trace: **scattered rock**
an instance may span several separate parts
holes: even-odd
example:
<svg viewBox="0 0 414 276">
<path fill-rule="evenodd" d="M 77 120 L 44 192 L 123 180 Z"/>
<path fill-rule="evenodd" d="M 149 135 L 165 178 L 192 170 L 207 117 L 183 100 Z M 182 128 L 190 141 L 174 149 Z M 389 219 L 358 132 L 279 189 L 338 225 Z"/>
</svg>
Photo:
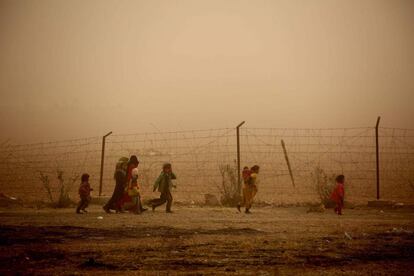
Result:
<svg viewBox="0 0 414 276">
<path fill-rule="evenodd" d="M 8 196 L 2 193 L 0 193 L 0 207 L 10 207 L 19 206 L 23 205 L 21 201 L 22 200 L 17 199 L 16 197 Z"/>
<path fill-rule="evenodd" d="M 414 232 L 412 231 L 406 230 L 402 228 L 393 228 L 390 232 L 398 234 L 403 234 L 401 233 L 407 234 L 411 234 Z"/>
<path fill-rule="evenodd" d="M 396 203 L 392 206 L 395 208 L 403 208 L 404 207 L 404 203 Z"/>
<path fill-rule="evenodd" d="M 346 232 L 344 232 L 345 237 L 350 240 L 352 240 L 352 239 L 351 235 Z"/>
</svg>

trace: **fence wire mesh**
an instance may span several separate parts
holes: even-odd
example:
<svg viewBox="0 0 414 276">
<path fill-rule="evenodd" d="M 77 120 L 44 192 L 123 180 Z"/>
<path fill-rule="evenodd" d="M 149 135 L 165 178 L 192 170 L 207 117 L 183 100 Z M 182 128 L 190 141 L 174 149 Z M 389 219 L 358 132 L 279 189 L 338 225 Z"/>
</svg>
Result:
<svg viewBox="0 0 414 276">
<path fill-rule="evenodd" d="M 346 200 L 357 204 L 376 199 L 376 189 L 375 129 L 371 127 L 365 128 L 303 129 L 279 129 L 240 128 L 240 136 L 241 146 L 241 165 L 250 167 L 257 163 L 261 168 L 257 200 L 275 204 L 300 204 L 319 201 L 315 180 L 315 172 L 322 169 L 327 175 L 342 174 L 346 176 Z M 103 195 L 110 195 L 114 187 L 113 174 L 116 162 L 121 156 L 137 155 L 140 161 L 140 178 L 143 188 L 143 197 L 152 197 L 152 183 L 158 175 L 164 162 L 171 162 L 178 177 L 177 188 L 174 192 L 175 200 L 187 202 L 202 202 L 205 194 L 213 194 L 220 198 L 222 178 L 219 167 L 223 165 L 236 166 L 236 130 L 227 128 L 220 129 L 111 135 L 106 140 L 105 163 L 103 177 Z M 58 192 L 57 171 L 63 171 L 65 183 L 72 183 L 69 188 L 72 198 L 76 198 L 78 181 L 72 182 L 85 172 L 91 175 L 90 181 L 96 197 L 99 189 L 99 183 L 102 137 L 21 145 L 4 143 L 0 145 L 0 192 L 30 201 L 48 199 L 44 184 L 40 178 L 41 174 L 49 177 L 52 194 Z M 414 203 L 414 129 L 379 128 L 381 199 L 392 200 L 409 203 Z M 285 144 L 295 184 L 292 183 L 281 142 L 282 139 Z"/>
</svg>

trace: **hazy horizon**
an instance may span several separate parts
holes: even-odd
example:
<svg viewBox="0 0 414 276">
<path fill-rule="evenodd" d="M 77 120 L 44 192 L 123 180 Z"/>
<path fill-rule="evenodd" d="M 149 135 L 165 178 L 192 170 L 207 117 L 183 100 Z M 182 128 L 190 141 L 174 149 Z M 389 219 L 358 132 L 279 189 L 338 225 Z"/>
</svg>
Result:
<svg viewBox="0 0 414 276">
<path fill-rule="evenodd" d="M 118 133 L 235 127 L 240 121 L 246 120 L 246 127 L 321 128 L 374 126 L 377 116 L 382 116 L 381 126 L 414 128 L 414 1 L 331 1 L 325 0 L 303 1 L 42 1 L 0 1 L 0 142 L 9 139 L 15 143 L 22 143 L 99 136 L 111 131 Z"/>
</svg>

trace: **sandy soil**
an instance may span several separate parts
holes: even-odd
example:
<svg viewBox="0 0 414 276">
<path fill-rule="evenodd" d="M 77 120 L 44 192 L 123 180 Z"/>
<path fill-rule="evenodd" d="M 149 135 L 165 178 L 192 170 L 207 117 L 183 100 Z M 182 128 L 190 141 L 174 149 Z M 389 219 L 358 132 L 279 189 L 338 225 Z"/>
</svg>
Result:
<svg viewBox="0 0 414 276">
<path fill-rule="evenodd" d="M 140 215 L 128 214 L 104 214 L 100 206 L 90 206 L 88 214 L 78 215 L 71 209 L 56 210 L 52 209 L 0 209 L 0 275 L 14 274 L 61 275 L 90 274 L 183 275 L 295 275 L 299 274 L 308 275 L 410 275 L 414 269 L 414 209 L 372 209 L 364 208 L 348 210 L 340 217 L 329 210 L 323 213 L 306 213 L 306 208 L 256 208 L 250 216 L 230 208 L 174 207 L 174 214 L 167 214 L 161 209 Z"/>
</svg>

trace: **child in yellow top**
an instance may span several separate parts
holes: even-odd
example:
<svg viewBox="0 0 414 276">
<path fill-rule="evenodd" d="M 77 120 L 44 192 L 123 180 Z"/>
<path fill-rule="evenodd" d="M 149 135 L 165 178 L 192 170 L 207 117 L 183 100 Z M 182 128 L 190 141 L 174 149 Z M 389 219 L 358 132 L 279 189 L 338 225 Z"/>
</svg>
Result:
<svg viewBox="0 0 414 276">
<path fill-rule="evenodd" d="M 240 213 L 241 211 L 241 206 L 245 206 L 245 213 L 247 214 L 251 214 L 250 209 L 252 206 L 253 200 L 258 190 L 257 187 L 257 176 L 259 172 L 260 167 L 258 165 L 254 165 L 250 170 L 249 176 L 247 173 L 246 167 L 243 171 L 243 176 L 247 175 L 245 176 L 247 177 L 243 177 L 244 183 L 243 187 L 243 191 L 242 202 L 237 205 L 237 208 Z"/>
<path fill-rule="evenodd" d="M 131 199 L 131 201 L 126 203 L 124 207 L 129 210 L 137 214 L 139 214 L 148 209 L 143 208 L 142 206 L 141 199 L 140 188 L 138 184 L 138 169 L 134 168 L 131 173 L 131 180 L 129 184 L 127 189 L 128 195 Z"/>
</svg>

